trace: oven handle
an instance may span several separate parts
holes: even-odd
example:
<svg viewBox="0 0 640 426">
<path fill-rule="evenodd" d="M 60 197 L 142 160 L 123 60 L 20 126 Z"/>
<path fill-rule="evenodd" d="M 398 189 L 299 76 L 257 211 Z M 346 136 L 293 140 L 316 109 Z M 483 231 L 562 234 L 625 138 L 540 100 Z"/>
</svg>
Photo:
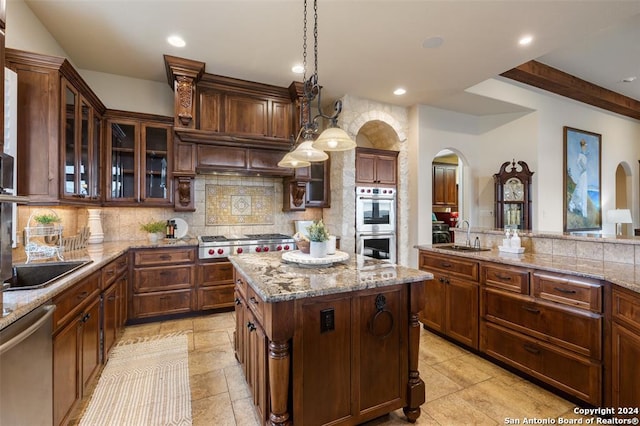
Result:
<svg viewBox="0 0 640 426">
<path fill-rule="evenodd" d="M 365 233 L 360 233 L 356 235 L 357 239 L 359 239 L 363 237 L 395 237 L 397 233 L 393 232 L 367 232 Z"/>
<path fill-rule="evenodd" d="M 386 200 L 393 201 L 395 197 L 394 196 L 388 197 L 390 196 L 359 196 L 358 199 L 363 200 L 375 200 L 373 201 L 382 200 Z"/>
</svg>

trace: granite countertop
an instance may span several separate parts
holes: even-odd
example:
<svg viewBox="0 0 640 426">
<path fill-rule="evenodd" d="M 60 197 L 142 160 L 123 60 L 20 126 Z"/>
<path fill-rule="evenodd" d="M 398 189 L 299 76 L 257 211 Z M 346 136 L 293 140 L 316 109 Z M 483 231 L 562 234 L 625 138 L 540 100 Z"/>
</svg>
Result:
<svg viewBox="0 0 640 426">
<path fill-rule="evenodd" d="M 161 240 L 156 243 L 151 243 L 146 240 L 119 242 L 110 242 L 99 244 L 93 244 L 84 249 L 64 253 L 64 261 L 91 260 L 89 264 L 59 279 L 52 284 L 42 288 L 30 290 L 23 290 L 5 291 L 0 294 L 0 306 L 1 310 L 0 323 L 0 331 L 31 311 L 44 304 L 65 290 L 87 277 L 130 249 L 143 248 L 160 248 L 180 246 L 197 246 L 197 239 L 184 239 L 182 240 Z M 14 265 L 26 262 L 26 257 L 18 254 L 14 260 Z M 56 257 L 43 262 L 60 262 Z M 34 261 L 29 264 L 36 264 L 44 261 Z"/>
<path fill-rule="evenodd" d="M 427 272 L 392 264 L 386 262 L 357 255 L 351 255 L 347 261 L 338 263 L 328 266 L 320 266 L 300 265 L 282 260 L 282 253 L 264 253 L 262 254 L 251 254 L 233 255 L 228 258 L 234 266 L 242 273 L 253 290 L 266 302 L 270 303 L 297 299 L 394 285 L 432 279 L 433 275 Z"/>
<path fill-rule="evenodd" d="M 640 292 L 640 268 L 633 264 L 583 259 L 579 257 L 532 253 L 526 252 L 521 254 L 504 253 L 495 248 L 489 251 L 471 252 L 454 252 L 444 249 L 439 249 L 437 245 L 418 245 L 414 248 L 450 255 L 523 267 L 540 269 L 554 272 L 570 274 L 604 280 L 636 292 Z"/>
</svg>

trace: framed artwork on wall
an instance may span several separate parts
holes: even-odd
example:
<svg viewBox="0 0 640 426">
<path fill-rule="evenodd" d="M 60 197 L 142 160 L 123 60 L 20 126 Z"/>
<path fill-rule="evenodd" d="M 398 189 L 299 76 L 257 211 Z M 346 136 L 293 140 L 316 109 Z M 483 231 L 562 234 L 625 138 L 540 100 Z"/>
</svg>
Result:
<svg viewBox="0 0 640 426">
<path fill-rule="evenodd" d="M 564 184 L 563 223 L 565 232 L 600 230 L 602 226 L 601 203 L 601 135 L 595 133 L 564 126 L 564 169 L 563 178 Z"/>
</svg>

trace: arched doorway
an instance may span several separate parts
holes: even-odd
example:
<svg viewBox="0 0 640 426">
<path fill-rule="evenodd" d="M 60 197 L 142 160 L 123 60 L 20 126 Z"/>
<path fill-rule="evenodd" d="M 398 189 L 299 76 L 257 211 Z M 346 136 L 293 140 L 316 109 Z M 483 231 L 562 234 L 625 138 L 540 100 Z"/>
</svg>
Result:
<svg viewBox="0 0 640 426">
<path fill-rule="evenodd" d="M 463 190 L 463 163 L 460 157 L 456 151 L 448 149 L 444 149 L 437 153 L 432 162 L 432 239 L 433 243 L 437 243 L 446 242 L 441 232 L 444 226 L 456 227 L 460 218 L 466 217 L 464 213 Z M 450 239 L 453 243 L 453 232 L 449 232 Z"/>
<path fill-rule="evenodd" d="M 627 209 L 631 211 L 633 217 L 631 169 L 630 165 L 626 162 L 622 162 L 616 167 L 615 178 L 615 192 L 614 209 Z M 633 227 L 634 229 L 633 223 L 622 224 L 622 236 L 633 236 L 634 234 Z M 615 224 L 614 226 L 614 233 L 615 231 Z"/>
</svg>

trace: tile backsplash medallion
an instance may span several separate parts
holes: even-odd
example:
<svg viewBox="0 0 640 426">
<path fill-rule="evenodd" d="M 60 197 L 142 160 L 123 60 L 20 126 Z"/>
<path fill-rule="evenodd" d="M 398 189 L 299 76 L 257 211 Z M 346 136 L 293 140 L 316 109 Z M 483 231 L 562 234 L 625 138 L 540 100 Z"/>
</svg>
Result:
<svg viewBox="0 0 640 426">
<path fill-rule="evenodd" d="M 312 220 L 322 218 L 322 209 L 314 208 L 299 212 L 283 212 L 283 187 L 281 178 L 214 175 L 197 175 L 195 181 L 195 212 L 176 212 L 171 208 L 117 207 L 33 206 L 18 206 L 18 250 L 23 250 L 22 231 L 27 225 L 30 215 L 37 210 L 54 211 L 61 219 L 64 237 L 76 235 L 82 227 L 87 226 L 88 220 L 87 208 L 100 208 L 105 242 L 146 240 L 146 233 L 140 230 L 140 224 L 155 220 L 168 220 L 172 218 L 183 218 L 189 226 L 188 236 L 195 237 L 202 235 L 234 235 L 268 233 L 280 233 L 291 235 L 295 232 L 294 220 Z M 224 198 L 232 204 L 219 204 Z"/>
</svg>

